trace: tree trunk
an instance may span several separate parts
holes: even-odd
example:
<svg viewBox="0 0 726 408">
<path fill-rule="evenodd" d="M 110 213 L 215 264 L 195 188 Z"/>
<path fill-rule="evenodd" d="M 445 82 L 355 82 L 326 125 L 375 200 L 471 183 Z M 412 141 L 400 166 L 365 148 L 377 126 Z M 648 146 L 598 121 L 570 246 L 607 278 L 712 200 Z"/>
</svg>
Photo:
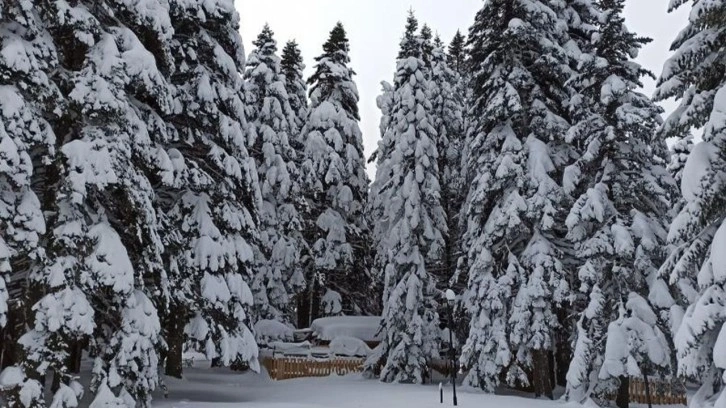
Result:
<svg viewBox="0 0 726 408">
<path fill-rule="evenodd" d="M 307 289 L 299 293 L 297 297 L 297 327 L 302 329 L 308 327 L 308 324 L 310 315 L 309 294 Z"/>
<path fill-rule="evenodd" d="M 629 377 L 625 376 L 620 377 L 620 384 L 616 398 L 616 406 L 619 408 L 629 408 Z"/>
<path fill-rule="evenodd" d="M 181 379 L 183 376 L 183 361 L 182 356 L 184 340 L 184 335 L 183 331 L 185 321 L 183 308 L 176 306 L 171 306 L 169 319 L 166 323 L 166 340 L 168 347 L 166 355 L 165 370 L 165 374 L 168 376 Z"/>
<path fill-rule="evenodd" d="M 13 301 L 8 301 L 7 323 L 5 327 L 2 331 L 2 338 L 0 338 L 0 347 L 2 359 L 0 363 L 0 370 L 13 365 L 19 362 L 22 351 L 21 346 L 17 343 L 22 334 L 22 330 L 24 326 L 24 309 L 23 302 L 17 300 Z"/>
<path fill-rule="evenodd" d="M 81 341 L 76 341 L 72 343 L 68 366 L 69 372 L 76 374 L 80 373 L 81 367 L 82 354 L 85 347 L 86 340 Z"/>
<path fill-rule="evenodd" d="M 562 329 L 557 331 L 554 336 L 556 344 L 554 354 L 554 361 L 555 385 L 563 386 L 563 387 L 567 385 L 567 375 L 571 362 L 573 353 L 572 346 L 569 336 L 573 329 L 568 316 L 568 310 L 564 309 L 559 309 L 557 314 L 560 322 L 564 322 Z"/>
<path fill-rule="evenodd" d="M 533 377 L 535 396 L 537 397 L 544 396 L 550 399 L 554 399 L 553 393 L 552 372 L 550 364 L 550 350 L 533 350 Z"/>
</svg>

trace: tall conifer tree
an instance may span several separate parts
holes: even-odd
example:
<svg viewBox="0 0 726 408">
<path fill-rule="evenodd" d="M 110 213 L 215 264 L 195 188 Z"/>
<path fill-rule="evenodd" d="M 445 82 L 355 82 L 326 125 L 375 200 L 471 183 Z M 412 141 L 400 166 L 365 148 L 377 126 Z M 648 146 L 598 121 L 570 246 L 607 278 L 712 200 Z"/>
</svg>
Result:
<svg viewBox="0 0 726 408">
<path fill-rule="evenodd" d="M 692 128 L 704 128 L 703 142 L 696 144 L 689 154 L 682 172 L 681 190 L 685 204 L 671 225 L 667 241 L 676 248 L 660 271 L 673 287 L 672 297 L 685 300 L 688 305 L 681 324 L 677 325 L 682 313 L 676 313 L 674 324 L 679 326 L 675 338 L 679 374 L 702 385 L 690 402 L 691 406 L 707 406 L 710 402 L 719 407 L 726 406 L 726 386 L 722 377 L 726 369 L 726 328 L 726 318 L 722 312 L 726 306 L 726 262 L 723 258 L 726 233 L 726 207 L 723 181 L 726 174 L 726 82 L 723 65 L 726 5 L 716 2 L 678 0 L 671 3 L 671 9 L 692 6 L 688 23 L 673 42 L 674 55 L 665 63 L 655 96 L 656 101 L 674 97 L 680 101 L 680 105 L 667 119 L 661 129 L 662 138 L 686 138 Z M 695 275 L 697 284 L 696 293 L 692 291 Z"/>
<path fill-rule="evenodd" d="M 579 148 L 577 161 L 567 168 L 564 179 L 565 189 L 575 200 L 566 223 L 581 264 L 578 271 L 579 292 L 577 333 L 573 359 L 567 376 L 569 397 L 580 401 L 592 394 L 608 394 L 620 387 L 619 405 L 627 403 L 628 383 L 628 377 L 654 373 L 658 369 L 666 371 L 670 364 L 667 330 L 656 313 L 659 307 L 671 307 L 657 292 L 666 287 L 656 276 L 665 254 L 664 248 L 671 179 L 665 169 L 667 150 L 663 142 L 653 137 L 660 122 L 660 108 L 636 90 L 642 86 L 641 78 L 650 74 L 631 60 L 633 52 L 649 41 L 630 33 L 624 25 L 623 0 L 600 0 L 593 12 L 579 16 L 597 29 L 590 34 L 592 48 L 583 50 L 577 74 L 572 82 L 576 92 L 573 103 L 576 122 L 568 134 L 568 141 Z"/>
<path fill-rule="evenodd" d="M 297 155 L 298 161 L 302 161 L 302 152 L 304 143 L 301 139 L 301 133 L 307 119 L 309 107 L 307 94 L 308 92 L 307 83 L 303 77 L 304 66 L 302 55 L 297 43 L 293 40 L 286 43 L 282 51 L 281 68 L 281 72 L 285 78 L 285 86 L 291 108 L 295 117 L 295 126 L 298 132 L 291 136 L 290 144 L 301 153 Z"/>
<path fill-rule="evenodd" d="M 572 153 L 562 139 L 568 128 L 564 108 L 568 95 L 564 85 L 569 76 L 566 54 L 560 45 L 566 40 L 565 26 L 560 19 L 558 5 L 543 1 L 493 0 L 485 3 L 470 30 L 468 43 L 471 54 L 473 98 L 472 115 L 478 119 L 470 127 L 467 165 L 469 193 L 465 206 L 468 227 L 463 246 L 469 250 L 461 265 L 470 280 L 463 300 L 471 319 L 469 336 L 463 350 L 462 363 L 472 368 L 466 379 L 468 384 L 493 391 L 502 377 L 511 384 L 534 381 L 536 394 L 552 396 L 551 371 L 549 355 L 553 347 L 553 333 L 559 326 L 556 310 L 567 300 L 568 290 L 560 248 L 564 235 L 562 229 L 564 193 L 557 181 Z"/>
<path fill-rule="evenodd" d="M 379 376 L 383 381 L 410 382 L 422 383 L 425 379 L 427 363 L 436 356 L 438 349 L 438 320 L 435 281 L 428 269 L 440 262 L 444 255 L 445 237 L 447 229 L 445 212 L 441 204 L 439 164 L 429 82 L 430 68 L 423 58 L 426 40 L 414 34 L 417 22 L 411 13 L 408 20 L 397 66 L 394 89 L 387 107 L 390 122 L 379 150 L 378 176 L 372 187 L 373 212 L 379 216 L 375 220 L 375 232 L 377 252 L 376 265 L 384 277 L 383 317 L 382 328 L 384 339 L 377 354 L 369 361 L 369 369 L 380 362 L 386 361 Z"/>
<path fill-rule="evenodd" d="M 338 22 L 323 47 L 323 54 L 317 57 L 314 73 L 308 80 L 310 87 L 310 110 L 302 135 L 304 142 L 303 180 L 308 209 L 306 227 L 311 254 L 307 271 L 308 293 L 312 302 L 304 302 L 310 316 L 346 313 L 360 314 L 371 310 L 376 301 L 368 296 L 371 281 L 367 256 L 368 229 L 363 212 L 368 196 L 368 181 L 363 153 L 362 136 L 359 126 L 358 91 L 353 79 L 354 71 L 350 68 L 349 43 L 344 27 Z M 320 310 L 315 310 L 315 297 L 320 295 Z"/>
<path fill-rule="evenodd" d="M 276 55 L 277 47 L 271 29 L 266 25 L 254 43 L 257 48 L 250 54 L 245 75 L 246 85 L 245 94 L 247 119 L 255 138 L 251 148 L 252 154 L 256 161 L 263 203 L 260 212 L 261 240 L 256 258 L 257 263 L 252 290 L 255 296 L 255 307 L 258 317 L 286 321 L 291 320 L 294 308 L 293 300 L 305 283 L 300 262 L 301 253 L 305 244 L 302 234 L 302 221 L 298 210 L 302 205 L 296 154 L 290 144 L 290 138 L 297 133 L 296 116 L 290 105 L 280 64 L 280 58 Z"/>
</svg>

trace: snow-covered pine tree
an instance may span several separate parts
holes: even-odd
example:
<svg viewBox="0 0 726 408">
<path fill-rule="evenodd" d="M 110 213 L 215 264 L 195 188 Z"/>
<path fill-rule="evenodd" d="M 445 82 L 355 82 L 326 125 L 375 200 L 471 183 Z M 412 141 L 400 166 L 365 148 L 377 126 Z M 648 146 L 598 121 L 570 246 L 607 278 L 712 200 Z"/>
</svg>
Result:
<svg viewBox="0 0 726 408">
<path fill-rule="evenodd" d="M 385 251 L 384 237 L 380 235 L 376 228 L 376 220 L 380 220 L 386 207 L 385 197 L 377 192 L 378 186 L 385 186 L 391 178 L 391 168 L 384 168 L 384 162 L 390 155 L 394 139 L 392 126 L 393 120 L 392 114 L 394 105 L 394 86 L 386 81 L 381 81 L 382 93 L 376 99 L 377 105 L 381 113 L 379 125 L 380 139 L 376 148 L 369 159 L 369 163 L 376 162 L 376 175 L 371 188 L 371 192 L 366 210 L 366 215 L 372 226 L 371 231 L 372 251 L 371 255 L 373 262 L 371 269 L 374 281 L 377 287 L 382 288 L 384 276 L 383 267 L 377 262 L 384 259 L 377 255 L 378 251 Z M 373 373 L 372 369 L 369 374 Z"/>
<path fill-rule="evenodd" d="M 466 37 L 462 34 L 460 30 L 457 30 L 449 45 L 447 52 L 448 60 L 447 59 L 449 65 L 453 70 L 461 75 L 466 71 L 466 60 L 467 56 L 466 45 Z"/>
<path fill-rule="evenodd" d="M 723 311 L 726 306 L 726 262 L 723 258 L 726 233 L 726 211 L 724 178 L 726 174 L 726 82 L 721 61 L 724 51 L 724 42 L 720 40 L 726 31 L 726 5 L 720 2 L 711 2 L 678 0 L 671 2 L 671 9 L 686 7 L 689 2 L 692 8 L 686 28 L 681 31 L 672 45 L 675 53 L 665 64 L 655 95 L 656 101 L 674 97 L 680 100 L 680 105 L 666 120 L 661 130 L 662 138 L 684 138 L 694 129 L 703 127 L 703 142 L 694 146 L 683 169 L 681 184 L 681 191 L 686 204 L 671 224 L 668 240 L 676 248 L 661 269 L 661 274 L 674 287 L 673 297 L 686 300 L 688 305 L 684 315 L 675 308 L 672 325 L 679 328 L 675 337 L 679 374 L 702 385 L 690 402 L 691 407 L 711 406 L 726 407 L 726 386 L 723 376 L 726 369 L 726 318 Z M 697 279 L 696 293 L 692 285 L 694 275 Z"/>
<path fill-rule="evenodd" d="M 60 156 L 49 167 L 41 201 L 49 226 L 44 244 L 47 256 L 30 277 L 46 294 L 33 306 L 34 323 L 19 341 L 24 350 L 23 358 L 15 369 L 39 382 L 20 392 L 27 392 L 33 406 L 43 406 L 42 377 L 48 372 L 54 375 L 53 404 L 63 407 L 74 406 L 80 387 L 71 381 L 69 371 L 76 340 L 90 340 L 90 353 L 95 359 L 92 382 L 96 402 L 148 406 L 151 393 L 158 383 L 157 368 L 160 326 L 156 309 L 145 292 L 156 292 L 146 285 L 145 279 L 156 279 L 163 269 L 160 255 L 162 250 L 149 179 L 159 167 L 147 127 L 146 111 L 161 110 L 171 111 L 166 84 L 155 64 L 164 65 L 163 44 L 171 35 L 168 13 L 160 2 L 150 1 L 143 9 L 130 8 L 123 4 L 103 2 L 103 7 L 86 2 L 38 4 L 31 12 L 29 3 L 22 4 L 29 16 L 39 16 L 48 31 L 49 36 L 37 38 L 42 41 L 53 41 L 59 61 L 53 79 L 68 102 L 49 122 L 57 136 L 54 147 Z M 42 56 L 53 62 L 55 57 L 52 51 Z M 146 48 L 157 50 L 158 62 Z"/>
<path fill-rule="evenodd" d="M 468 52 L 466 48 L 466 38 L 458 29 L 448 47 L 446 58 L 449 67 L 454 73 L 456 80 L 452 90 L 454 103 L 460 105 L 460 134 L 453 141 L 452 145 L 447 151 L 449 165 L 452 171 L 451 175 L 458 184 L 458 190 L 449 189 L 456 193 L 453 198 L 455 211 L 449 210 L 449 223 L 449 233 L 448 242 L 454 242 L 455 251 L 451 251 L 452 270 L 449 277 L 449 286 L 457 292 L 462 292 L 466 287 L 468 278 L 465 268 L 459 268 L 459 262 L 466 262 L 466 251 L 462 250 L 463 234 L 466 229 L 466 218 L 464 214 L 463 207 L 468 191 L 465 182 L 469 170 L 466 166 L 469 147 L 467 136 L 471 133 L 467 130 L 475 128 L 476 117 L 469 114 L 472 98 L 472 89 L 470 85 L 470 70 L 467 64 L 468 58 Z M 469 321 L 465 308 L 459 306 L 454 317 L 458 322 L 455 326 L 457 339 L 465 339 L 468 334 Z"/>
<path fill-rule="evenodd" d="M 172 80 L 177 90 L 177 106 L 170 120 L 176 133 L 167 144 L 165 152 L 174 181 L 173 188 L 164 193 L 170 219 L 179 236 L 168 261 L 174 284 L 173 319 L 167 323 L 167 342 L 180 363 L 182 341 L 187 340 L 187 346 L 204 353 L 217 365 L 249 366 L 254 370 L 258 369 L 258 350 L 249 326 L 253 296 L 249 285 L 253 277 L 253 248 L 259 241 L 258 210 L 262 204 L 255 163 L 248 153 L 248 146 L 252 144 L 252 132 L 248 132 L 244 113 L 242 73 L 245 65 L 244 51 L 239 33 L 239 18 L 232 0 L 213 0 L 202 2 L 171 0 L 169 4 L 174 35 L 171 44 L 176 67 Z"/>
<path fill-rule="evenodd" d="M 447 229 L 445 251 L 443 258 L 432 275 L 436 277 L 440 290 L 450 287 L 450 281 L 455 274 L 460 250 L 459 217 L 465 189 L 461 179 L 462 149 L 464 134 L 464 118 L 465 114 L 463 88 L 459 88 L 463 78 L 449 66 L 445 49 L 437 36 L 434 43 L 439 45 L 432 52 L 430 80 L 430 99 L 432 106 L 431 114 L 435 131 L 435 141 L 438 158 L 439 177 L 441 204 L 446 215 L 447 223 Z"/>
<path fill-rule="evenodd" d="M 281 72 L 285 78 L 285 86 L 288 96 L 289 102 L 295 118 L 295 126 L 298 130 L 297 134 L 291 135 L 290 145 L 299 152 L 297 160 L 301 162 L 304 143 L 300 135 L 308 116 L 308 110 L 307 83 L 303 77 L 304 66 L 302 55 L 297 43 L 293 40 L 286 43 L 282 51 L 281 68 Z"/>
<path fill-rule="evenodd" d="M 417 21 L 410 14 L 397 66 L 395 86 L 389 108 L 390 123 L 381 145 L 387 147 L 379 151 L 379 175 L 372 186 L 372 202 L 381 206 L 372 210 L 381 217 L 374 219 L 377 254 L 376 264 L 384 275 L 383 318 L 382 325 L 383 341 L 374 359 L 369 362 L 369 368 L 385 361 L 379 377 L 384 381 L 411 382 L 421 383 L 425 380 L 428 360 L 436 356 L 438 349 L 438 320 L 435 281 L 428 268 L 439 263 L 444 255 L 446 224 L 446 215 L 441 204 L 437 147 L 431 101 L 430 84 L 423 71 L 428 68 L 422 57 L 424 40 L 410 33 L 415 32 Z"/>
<path fill-rule="evenodd" d="M 38 187 L 45 192 L 46 167 L 55 155 L 55 135 L 48 120 L 57 119 L 63 105 L 62 95 L 49 76 L 59 65 L 54 45 L 31 3 L 6 0 L 0 2 L 0 198 L 0 289 L 0 370 L 9 367 L 0 374 L 1 399 L 10 406 L 20 406 L 20 392 L 26 392 L 28 404 L 37 405 L 41 399 L 42 386 L 38 367 L 24 364 L 25 355 L 18 341 L 28 325 L 32 325 L 32 313 L 27 313 L 42 294 L 42 286 L 34 281 L 32 272 L 43 262 L 44 254 L 41 239 L 47 229 L 41 199 L 34 190 Z"/>
<path fill-rule="evenodd" d="M 361 314 L 374 309 L 376 300 L 369 296 L 371 280 L 368 263 L 367 244 L 368 228 L 365 222 L 363 210 L 368 198 L 368 179 L 365 168 L 361 132 L 359 127 L 358 92 L 353 79 L 354 72 L 349 66 L 349 43 L 344 27 L 339 22 L 331 32 L 328 40 L 323 47 L 324 53 L 317 57 L 314 73 L 308 80 L 311 104 L 308 118 L 303 133 L 305 158 L 302 167 L 305 195 L 309 209 L 305 228 L 308 233 L 308 241 L 311 248 L 311 261 L 307 272 L 308 294 L 313 301 L 322 290 L 321 310 L 317 311 L 311 301 L 308 305 L 310 317 L 346 313 Z"/>
<path fill-rule="evenodd" d="M 433 32 L 430 27 L 426 24 L 424 24 L 421 29 L 420 34 L 422 59 L 423 59 L 428 69 L 430 70 L 433 60 L 433 52 L 436 47 L 434 43 L 434 39 Z M 427 73 L 430 75 L 430 72 Z"/>
<path fill-rule="evenodd" d="M 534 382 L 535 393 L 551 396 L 549 356 L 553 348 L 552 334 L 559 326 L 556 314 L 560 305 L 567 300 L 569 290 L 561 262 L 560 246 L 564 233 L 560 228 L 564 195 L 557 182 L 571 153 L 562 138 L 569 127 L 563 111 L 568 95 L 564 87 L 569 75 L 566 54 L 560 46 L 566 39 L 566 26 L 559 17 L 558 3 L 541 1 L 493 0 L 485 3 L 471 28 L 468 41 L 472 70 L 473 101 L 471 115 L 477 118 L 470 130 L 467 167 L 471 169 L 467 176 L 469 192 L 464 208 L 467 224 L 463 247 L 468 249 L 468 255 L 460 264 L 469 278 L 464 300 L 471 322 L 468 338 L 462 352 L 461 362 L 471 369 L 465 382 L 492 392 L 504 374 L 509 384 Z"/>
<path fill-rule="evenodd" d="M 382 93 L 376 100 L 378 108 L 381 110 L 382 115 L 379 126 L 381 138 L 378 143 L 378 146 L 369 159 L 369 162 L 376 161 L 377 165 L 376 178 L 377 183 L 386 183 L 381 177 L 380 168 L 385 158 L 389 157 L 394 139 L 385 135 L 391 127 L 391 113 L 393 105 L 395 86 L 386 81 L 381 81 Z M 397 58 L 399 60 L 409 56 L 422 57 L 421 37 L 417 34 L 419 23 L 413 11 L 409 10 L 404 33 Z M 375 203 L 371 200 L 369 212 L 376 208 L 381 209 L 386 205 L 382 203 Z M 371 219 L 375 219 L 381 214 L 370 213 Z M 381 242 L 379 238 L 374 238 L 374 242 Z"/>
<path fill-rule="evenodd" d="M 619 388 L 618 405 L 627 404 L 629 376 L 654 375 L 658 371 L 667 373 L 671 356 L 666 327 L 657 315 L 658 309 L 673 305 L 666 285 L 657 279 L 657 271 L 665 256 L 666 220 L 670 202 L 669 186 L 673 182 L 666 171 L 667 149 L 663 141 L 654 136 L 660 121 L 661 108 L 637 90 L 642 86 L 641 78 L 650 73 L 631 60 L 638 49 L 650 40 L 636 36 L 625 28 L 623 14 L 624 0 L 600 0 L 589 15 L 580 17 L 598 19 L 588 22 L 598 28 L 590 34 L 592 48 L 581 55 L 577 74 L 571 83 L 578 94 L 573 96 L 574 125 L 567 135 L 567 141 L 578 147 L 578 160 L 566 169 L 563 182 L 565 189 L 575 200 L 566 221 L 568 236 L 574 243 L 581 265 L 578 272 L 579 288 L 577 307 L 579 315 L 574 352 L 567 376 L 567 397 L 579 402 L 593 395 L 607 395 Z"/>
<path fill-rule="evenodd" d="M 281 70 L 280 59 L 276 54 L 277 46 L 273 32 L 267 24 L 253 43 L 256 47 L 249 56 L 245 73 L 245 96 L 247 120 L 255 138 L 250 151 L 256 162 L 263 203 L 260 209 L 260 243 L 256 257 L 256 270 L 252 287 L 255 300 L 256 317 L 281 321 L 293 321 L 295 295 L 306 285 L 299 260 L 305 243 L 302 234 L 302 223 L 298 209 L 302 207 L 300 198 L 301 192 L 295 152 L 290 145 L 290 137 L 297 133 L 295 112 L 291 108 Z"/>
</svg>

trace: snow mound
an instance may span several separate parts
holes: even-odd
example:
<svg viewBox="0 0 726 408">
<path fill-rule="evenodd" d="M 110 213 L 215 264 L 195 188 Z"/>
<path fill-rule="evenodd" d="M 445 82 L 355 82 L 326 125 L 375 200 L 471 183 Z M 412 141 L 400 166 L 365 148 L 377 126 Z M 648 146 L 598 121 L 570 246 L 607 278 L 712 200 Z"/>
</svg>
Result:
<svg viewBox="0 0 726 408">
<path fill-rule="evenodd" d="M 254 326 L 255 335 L 258 344 L 263 345 L 275 341 L 288 342 L 294 340 L 294 329 L 278 321 L 272 320 L 259 320 Z"/>
<path fill-rule="evenodd" d="M 333 355 L 351 357 L 367 357 L 371 352 L 371 350 L 365 342 L 358 338 L 346 336 L 340 336 L 333 339 L 330 343 L 329 347 Z"/>
<path fill-rule="evenodd" d="M 338 337 L 351 337 L 359 339 L 366 342 L 377 342 L 382 340 L 382 335 L 379 331 L 381 320 L 381 316 L 335 316 L 317 319 L 312 323 L 311 328 L 315 336 L 319 339 L 325 341 L 331 341 Z"/>
</svg>

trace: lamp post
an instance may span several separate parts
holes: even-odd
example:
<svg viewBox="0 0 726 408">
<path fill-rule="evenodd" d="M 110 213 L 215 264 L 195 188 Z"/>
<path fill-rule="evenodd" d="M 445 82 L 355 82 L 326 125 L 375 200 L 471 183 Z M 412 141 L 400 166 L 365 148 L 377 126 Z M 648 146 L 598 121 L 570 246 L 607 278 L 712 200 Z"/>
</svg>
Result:
<svg viewBox="0 0 726 408">
<path fill-rule="evenodd" d="M 456 353 L 455 348 L 453 342 L 453 332 L 454 326 L 453 313 L 453 309 L 455 302 L 456 296 L 452 289 L 446 289 L 446 298 L 448 307 L 449 323 L 448 321 L 449 335 L 449 342 L 451 365 L 451 370 L 453 393 L 453 405 L 458 406 L 456 391 L 456 375 L 457 371 L 456 364 Z"/>
</svg>

